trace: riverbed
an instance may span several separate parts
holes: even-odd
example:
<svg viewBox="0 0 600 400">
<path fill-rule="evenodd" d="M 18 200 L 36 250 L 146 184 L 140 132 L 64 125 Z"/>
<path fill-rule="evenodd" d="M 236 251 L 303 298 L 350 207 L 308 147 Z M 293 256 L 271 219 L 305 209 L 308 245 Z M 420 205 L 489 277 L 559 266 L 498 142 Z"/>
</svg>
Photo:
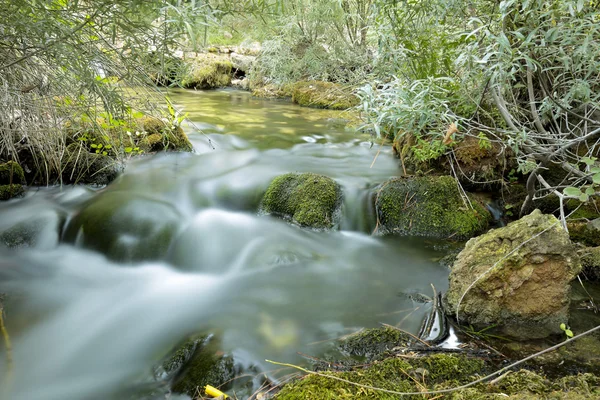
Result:
<svg viewBox="0 0 600 400">
<path fill-rule="evenodd" d="M 371 198 L 377 185 L 401 173 L 390 148 L 372 142 L 372 138 L 343 126 L 344 113 L 303 108 L 284 100 L 255 99 L 246 92 L 231 90 L 201 91 L 168 90 L 170 99 L 189 116 L 184 128 L 194 146 L 194 153 L 168 153 L 131 158 L 122 176 L 106 187 L 73 186 L 30 188 L 24 198 L 0 203 L 0 236 L 11 248 L 0 248 L 0 292 L 9 295 L 5 301 L 6 328 L 12 342 L 12 361 L 8 363 L 5 347 L 0 345 L 0 397 L 13 400 L 130 398 L 133 388 L 153 380 L 153 368 L 190 334 L 206 331 L 220 336 L 223 352 L 231 353 L 238 364 L 268 373 L 276 368 L 264 359 L 302 364 L 306 360 L 297 353 L 320 355 L 332 340 L 367 327 L 375 327 L 387 323 L 416 334 L 429 306 L 413 301 L 410 293 L 432 294 L 432 288 L 446 290 L 448 270 L 438 262 L 447 250 L 439 243 L 411 238 L 373 236 L 376 223 Z M 344 199 L 339 229 L 331 232 L 310 231 L 258 213 L 260 201 L 272 178 L 288 172 L 313 172 L 330 176 L 343 187 Z M 84 231 L 74 224 L 80 214 L 96 204 L 115 211 L 96 223 L 110 228 Z"/>
</svg>

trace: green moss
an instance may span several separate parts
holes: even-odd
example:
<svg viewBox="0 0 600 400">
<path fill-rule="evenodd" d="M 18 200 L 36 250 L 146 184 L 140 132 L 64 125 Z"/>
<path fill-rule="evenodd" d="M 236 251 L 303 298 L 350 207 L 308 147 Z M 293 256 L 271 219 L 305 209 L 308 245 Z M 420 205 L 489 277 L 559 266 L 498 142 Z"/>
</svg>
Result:
<svg viewBox="0 0 600 400">
<path fill-rule="evenodd" d="M 329 82 L 315 81 L 302 81 L 294 84 L 292 94 L 292 101 L 302 106 L 340 110 L 344 110 L 355 106 L 359 103 L 359 99 L 346 88 L 338 84 Z"/>
<path fill-rule="evenodd" d="M 26 184 L 24 172 L 21 166 L 17 162 L 13 161 L 9 161 L 0 165 L 0 185 L 21 184 Z"/>
<path fill-rule="evenodd" d="M 395 234 L 446 238 L 465 239 L 482 232 L 487 227 L 491 217 L 488 211 L 476 201 L 471 199 L 472 209 L 465 203 L 458 190 L 457 182 L 449 175 L 439 177 L 418 177 L 406 179 L 394 179 L 381 185 L 376 197 L 375 204 L 382 232 Z"/>
<path fill-rule="evenodd" d="M 228 86 L 231 84 L 231 74 L 233 66 L 227 57 L 222 57 L 212 54 L 203 54 L 198 56 L 186 75 L 182 78 L 181 85 L 186 88 L 197 89 L 209 89 Z"/>
<path fill-rule="evenodd" d="M 400 346 L 407 346 L 410 340 L 409 336 L 396 329 L 385 327 L 386 328 L 367 329 L 351 336 L 340 342 L 339 346 L 342 351 L 350 355 L 364 357 L 370 360 L 384 356 L 386 352 Z"/>
<path fill-rule="evenodd" d="M 24 192 L 24 188 L 22 185 L 18 184 L 8 184 L 6 185 L 0 185 L 0 201 L 3 200 L 7 200 L 16 197 L 21 196 Z"/>
<path fill-rule="evenodd" d="M 322 229 L 329 229 L 334 227 L 337 214 L 341 205 L 341 187 L 335 181 L 328 177 L 312 173 L 289 173 L 277 177 L 272 181 L 263 198 L 260 209 L 264 212 L 289 219 L 301 226 Z"/>
<path fill-rule="evenodd" d="M 134 144 L 141 146 L 146 152 L 153 152 L 165 150 L 192 151 L 192 147 L 191 143 L 181 127 L 179 126 L 171 126 L 159 119 L 154 117 L 146 116 L 137 121 L 137 125 L 147 134 Z"/>
</svg>

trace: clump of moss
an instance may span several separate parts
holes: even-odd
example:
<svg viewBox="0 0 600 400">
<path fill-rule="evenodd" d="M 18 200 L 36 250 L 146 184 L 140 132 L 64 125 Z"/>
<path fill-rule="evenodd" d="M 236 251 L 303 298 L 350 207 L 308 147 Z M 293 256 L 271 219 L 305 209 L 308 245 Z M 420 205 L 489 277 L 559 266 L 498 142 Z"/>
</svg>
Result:
<svg viewBox="0 0 600 400">
<path fill-rule="evenodd" d="M 10 184 L 6 185 L 0 185 L 0 200 L 7 200 L 16 197 L 21 196 L 24 192 L 24 188 L 22 185 L 18 184 Z"/>
<path fill-rule="evenodd" d="M 329 229 L 334 227 L 341 206 L 342 194 L 340 185 L 330 178 L 325 176 L 312 173 L 290 173 L 276 177 L 272 182 L 264 196 L 260 207 L 262 212 L 289 219 L 301 226 L 319 229 Z"/>
<path fill-rule="evenodd" d="M 467 239 L 480 233 L 487 228 L 491 217 L 490 213 L 474 199 L 470 199 L 472 209 L 459 192 L 456 180 L 448 175 L 437 177 L 416 177 L 405 179 L 394 179 L 384 183 L 380 186 L 375 199 L 375 204 L 381 233 L 444 238 Z"/>
<path fill-rule="evenodd" d="M 292 101 L 302 106 L 340 110 L 344 110 L 358 105 L 359 99 L 346 88 L 336 83 L 317 81 L 302 81 L 294 84 L 292 94 Z"/>
<path fill-rule="evenodd" d="M 13 161 L 8 161 L 8 162 L 0 164 L 0 185 L 22 184 L 26 184 L 24 172 L 21 166 L 17 162 Z"/>
<path fill-rule="evenodd" d="M 180 126 L 173 126 L 157 118 L 149 116 L 144 116 L 136 123 L 146 135 L 136 143 L 143 147 L 148 148 L 148 152 L 152 152 L 164 150 L 192 151 L 192 145 Z"/>
<path fill-rule="evenodd" d="M 570 237 L 572 241 L 581 243 L 588 246 L 600 246 L 600 236 L 598 230 L 593 227 L 593 225 L 588 222 L 582 221 L 568 221 L 567 225 L 569 232 Z"/>
<path fill-rule="evenodd" d="M 339 348 L 346 353 L 355 356 L 364 357 L 369 360 L 384 358 L 385 353 L 399 346 L 407 346 L 410 340 L 409 336 L 399 330 L 387 327 L 384 328 L 367 329 L 356 334 L 350 336 L 339 343 Z"/>
<path fill-rule="evenodd" d="M 231 78 L 233 66 L 231 62 L 226 57 L 218 56 L 214 54 L 203 54 L 198 56 L 190 68 L 181 81 L 181 85 L 186 88 L 195 89 L 209 89 L 228 86 L 231 84 Z"/>
</svg>

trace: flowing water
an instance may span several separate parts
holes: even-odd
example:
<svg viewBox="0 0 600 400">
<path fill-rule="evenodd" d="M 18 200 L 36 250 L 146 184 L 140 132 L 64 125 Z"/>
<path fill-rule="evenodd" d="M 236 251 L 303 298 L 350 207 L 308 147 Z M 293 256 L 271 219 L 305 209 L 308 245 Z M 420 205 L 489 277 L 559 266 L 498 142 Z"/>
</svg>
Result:
<svg viewBox="0 0 600 400">
<path fill-rule="evenodd" d="M 66 187 L 30 189 L 25 198 L 0 204 L 0 237 L 12 247 L 0 249 L 0 293 L 5 293 L 6 328 L 12 342 L 12 361 L 8 362 L 4 344 L 0 345 L 0 395 L 3 399 L 20 400 L 110 399 L 129 398 L 133 387 L 152 380 L 153 367 L 191 332 L 215 332 L 221 337 L 222 351 L 231 352 L 238 363 L 267 372 L 276 368 L 263 360 L 303 363 L 297 352 L 320 355 L 330 340 L 364 328 L 388 323 L 416 333 L 427 308 L 400 293 L 413 292 L 431 293 L 431 284 L 441 291 L 447 287 L 447 270 L 435 260 L 441 255 L 435 244 L 421 240 L 371 236 L 375 223 L 371 205 L 373 187 L 399 173 L 397 164 L 386 147 L 373 163 L 379 145 L 371 146 L 369 138 L 344 129 L 337 121 L 343 114 L 298 107 L 288 102 L 255 99 L 245 92 L 224 90 L 208 92 L 170 91 L 172 100 L 190 114 L 186 130 L 197 151 L 191 154 L 163 154 L 132 159 L 123 175 L 106 188 Z M 257 213 L 260 199 L 273 177 L 286 172 L 314 172 L 328 175 L 341 184 L 345 195 L 339 231 L 315 233 Z"/>
</svg>

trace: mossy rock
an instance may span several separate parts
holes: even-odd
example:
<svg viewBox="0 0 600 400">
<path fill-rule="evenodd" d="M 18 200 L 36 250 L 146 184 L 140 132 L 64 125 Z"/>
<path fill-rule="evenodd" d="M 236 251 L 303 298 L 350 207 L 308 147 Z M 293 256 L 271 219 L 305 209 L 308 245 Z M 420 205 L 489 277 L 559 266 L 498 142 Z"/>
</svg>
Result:
<svg viewBox="0 0 600 400">
<path fill-rule="evenodd" d="M 344 110 L 358 105 L 359 99 L 347 88 L 335 83 L 319 81 L 301 81 L 293 85 L 292 101 L 302 106 L 318 108 L 323 108 L 339 110 Z"/>
<path fill-rule="evenodd" d="M 13 198 L 22 196 L 24 193 L 24 188 L 22 185 L 18 184 L 9 184 L 5 185 L 0 185 L 0 201 L 7 200 Z"/>
<path fill-rule="evenodd" d="M 370 361 L 376 359 L 380 359 L 385 356 L 386 352 L 390 351 L 398 346 L 406 347 L 410 341 L 410 336 L 404 333 L 399 330 L 388 327 L 381 328 L 367 329 L 352 335 L 341 341 L 338 346 L 345 353 L 354 356 L 363 357 Z"/>
<path fill-rule="evenodd" d="M 287 219 L 303 227 L 308 227 L 318 229 L 331 229 L 337 224 L 339 217 L 342 201 L 342 191 L 340 185 L 330 178 L 325 176 L 313 173 L 289 173 L 277 177 L 272 181 L 263 198 L 260 206 L 261 212 L 273 215 Z"/>
<path fill-rule="evenodd" d="M 489 212 L 475 200 L 469 197 L 472 208 L 458 190 L 458 185 L 455 179 L 449 176 L 437 177 L 415 177 L 394 179 L 386 182 L 379 186 L 375 199 L 375 205 L 379 226 L 379 233 L 429 237 L 434 238 L 451 238 L 459 240 L 466 239 L 478 234 L 485 230 L 492 218 Z"/>
<path fill-rule="evenodd" d="M 529 215 L 504 227 L 492 230 L 468 241 L 464 249 L 458 256 L 449 276 L 449 288 L 445 295 L 445 310 L 450 315 L 459 317 L 461 321 L 478 329 L 493 327 L 502 336 L 523 340 L 544 338 L 561 332 L 560 325 L 568 321 L 571 289 L 571 282 L 581 270 L 580 260 L 568 235 L 554 216 L 542 214 L 538 209 Z"/>
<path fill-rule="evenodd" d="M 76 243 L 103 253 L 112 259 L 119 261 L 130 261 L 153 260 L 165 257 L 168 249 L 179 225 L 180 216 L 178 212 L 172 205 L 155 199 L 123 192 L 105 192 L 88 203 L 72 218 L 65 231 L 65 241 Z"/>
<path fill-rule="evenodd" d="M 231 356 L 222 354 L 220 350 L 220 341 L 213 336 L 192 340 L 187 343 L 179 350 L 175 353 L 173 357 L 164 364 L 165 370 L 169 371 L 175 368 L 179 370 L 173 380 L 172 390 L 176 393 L 182 393 L 195 397 L 199 389 L 202 394 L 204 386 L 210 385 L 221 389 L 235 377 L 235 367 L 233 358 Z"/>
<path fill-rule="evenodd" d="M 172 126 L 157 118 L 149 116 L 143 116 L 137 123 L 143 132 L 145 136 L 139 140 L 136 144 L 145 150 L 145 152 L 153 152 L 165 150 L 190 151 L 193 149 L 192 145 L 184 131 L 180 126 Z"/>
<path fill-rule="evenodd" d="M 117 162 L 114 158 L 107 155 L 92 153 L 83 143 L 72 143 L 67 146 L 63 160 L 62 180 L 66 183 L 77 183 L 101 185 L 106 185 L 114 180 L 123 169 L 123 165 Z"/>
<path fill-rule="evenodd" d="M 26 184 L 24 172 L 21 166 L 17 162 L 13 161 L 10 161 L 0 164 L 0 185 Z"/>
<path fill-rule="evenodd" d="M 220 56 L 213 54 L 200 54 L 196 59 L 194 63 L 190 66 L 189 70 L 182 79 L 181 84 L 183 87 L 193 89 L 210 89 L 229 86 L 231 83 L 233 65 L 228 57 Z"/>
<path fill-rule="evenodd" d="M 51 209 L 47 209 L 33 216 L 29 216 L 25 215 L 21 216 L 8 227 L 0 231 L 0 243 L 11 249 L 26 249 L 30 248 L 47 249 L 52 249 L 59 243 L 61 231 L 63 225 L 66 218 L 63 213 Z"/>
</svg>

